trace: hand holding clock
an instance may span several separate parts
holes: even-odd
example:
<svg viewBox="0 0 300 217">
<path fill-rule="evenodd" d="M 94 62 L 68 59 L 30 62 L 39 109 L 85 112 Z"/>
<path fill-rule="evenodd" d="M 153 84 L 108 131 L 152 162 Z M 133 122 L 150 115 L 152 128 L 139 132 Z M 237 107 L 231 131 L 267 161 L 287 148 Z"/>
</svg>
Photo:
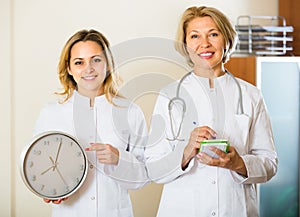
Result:
<svg viewBox="0 0 300 217">
<path fill-rule="evenodd" d="M 64 198 L 56 200 L 52 200 L 44 198 L 44 200 L 43 198 L 44 202 L 49 203 L 51 202 L 55 204 L 59 204 L 63 201 L 67 200 L 69 198 L 67 197 L 68 198 Z"/>
</svg>

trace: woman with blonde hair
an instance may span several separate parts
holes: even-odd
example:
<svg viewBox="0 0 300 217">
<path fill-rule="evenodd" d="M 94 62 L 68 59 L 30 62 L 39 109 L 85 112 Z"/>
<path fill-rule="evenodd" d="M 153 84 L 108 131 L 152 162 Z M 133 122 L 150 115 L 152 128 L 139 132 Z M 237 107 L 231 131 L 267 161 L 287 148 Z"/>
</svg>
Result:
<svg viewBox="0 0 300 217">
<path fill-rule="evenodd" d="M 117 96 L 117 87 L 120 80 L 119 76 L 114 70 L 114 62 L 112 54 L 110 49 L 108 40 L 101 33 L 94 30 L 82 30 L 73 35 L 67 42 L 62 50 L 58 68 L 59 77 L 60 81 L 63 86 L 64 90 L 60 95 L 66 95 L 65 101 L 69 99 L 72 95 L 77 86 L 77 83 L 69 72 L 71 51 L 74 45 L 79 42 L 93 41 L 97 43 L 100 47 L 105 58 L 107 63 L 106 76 L 105 80 L 104 80 L 102 89 L 97 90 L 99 91 L 103 91 L 108 101 L 111 102 L 113 97 Z"/>
<path fill-rule="evenodd" d="M 58 68 L 59 78 L 64 90 L 59 95 L 64 96 L 63 102 L 49 104 L 42 110 L 35 127 L 35 135 L 48 131 L 61 131 L 76 137 L 86 152 L 89 164 L 87 176 L 82 186 L 68 198 L 51 201 L 45 198 L 45 202 L 53 202 L 52 217 L 87 217 L 93 217 L 108 216 L 112 217 L 133 216 L 132 207 L 129 195 L 128 189 L 138 189 L 148 182 L 144 162 L 144 152 L 147 135 L 147 128 L 142 111 L 138 106 L 119 96 L 117 87 L 119 79 L 114 69 L 114 63 L 108 40 L 100 32 L 93 30 L 82 30 L 75 33 L 66 43 L 62 51 Z"/>
<path fill-rule="evenodd" d="M 160 140 L 153 144 L 147 145 L 146 156 L 147 169 L 150 179 L 156 182 L 165 184 L 157 216 L 162 217 L 168 216 L 177 217 L 215 216 L 224 217 L 234 216 L 245 217 L 258 217 L 258 205 L 256 184 L 267 182 L 277 173 L 277 159 L 270 120 L 260 91 L 252 85 L 240 79 L 234 77 L 224 66 L 235 46 L 236 34 L 227 17 L 216 8 L 204 7 L 191 7 L 185 10 L 178 27 L 176 49 L 184 56 L 193 70 L 188 73 L 179 81 L 169 85 L 162 90 L 157 100 L 153 115 L 158 116 L 153 120 L 162 120 L 164 123 L 153 123 L 165 127 Z M 149 141 L 153 141 L 150 136 Z"/>
</svg>

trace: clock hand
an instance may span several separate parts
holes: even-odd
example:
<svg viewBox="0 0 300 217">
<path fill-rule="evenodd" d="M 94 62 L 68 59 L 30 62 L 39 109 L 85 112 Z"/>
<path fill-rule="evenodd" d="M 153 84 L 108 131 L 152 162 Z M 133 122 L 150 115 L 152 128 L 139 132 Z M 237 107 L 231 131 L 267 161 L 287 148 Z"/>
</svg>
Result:
<svg viewBox="0 0 300 217">
<path fill-rule="evenodd" d="M 59 155 L 62 143 L 62 141 L 61 139 L 59 145 L 58 149 L 54 163 L 56 165 L 58 159 L 58 155 Z"/>
<path fill-rule="evenodd" d="M 52 166 L 42 173 L 43 174 L 50 170 L 52 167 L 54 172 L 55 168 L 57 172 L 60 177 L 66 186 L 68 186 L 68 185 L 62 175 L 60 171 L 57 166 L 57 164 L 56 164 L 51 156 L 49 156 L 50 161 L 52 162 L 53 166 Z"/>
<path fill-rule="evenodd" d="M 51 169 L 53 169 L 54 172 L 56 165 L 55 163 L 54 165 L 54 162 L 51 156 L 49 156 L 50 161 L 52 162 L 52 166 L 47 169 L 40 174 L 43 175 Z"/>
<path fill-rule="evenodd" d="M 41 173 L 41 175 L 43 175 L 51 169 L 55 167 L 53 166 L 50 167 Z"/>
<path fill-rule="evenodd" d="M 56 166 L 56 164 L 51 156 L 49 156 L 51 163 L 52 161 L 53 167 L 52 165 L 53 168 L 53 172 L 55 170 Z"/>
<path fill-rule="evenodd" d="M 57 170 L 58 174 L 66 186 L 68 186 L 68 185 L 62 175 L 59 169 L 58 168 L 57 166 L 56 168 L 56 172 Z"/>
</svg>

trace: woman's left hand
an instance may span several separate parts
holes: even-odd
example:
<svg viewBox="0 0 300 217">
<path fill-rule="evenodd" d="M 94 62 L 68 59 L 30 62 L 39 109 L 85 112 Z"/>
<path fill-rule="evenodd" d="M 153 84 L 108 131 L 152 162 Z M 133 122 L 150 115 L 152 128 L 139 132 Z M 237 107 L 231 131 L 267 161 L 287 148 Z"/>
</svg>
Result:
<svg viewBox="0 0 300 217">
<path fill-rule="evenodd" d="M 201 152 L 197 154 L 198 161 L 201 163 L 206 164 L 211 166 L 215 166 L 229 169 L 234 171 L 246 177 L 247 177 L 247 170 L 246 168 L 243 160 L 236 150 L 233 146 L 229 146 L 228 154 L 219 149 L 211 146 L 211 150 L 216 153 L 219 157 L 220 158 L 213 158 L 206 154 Z"/>
<path fill-rule="evenodd" d="M 93 143 L 92 142 L 90 147 L 85 149 L 87 151 L 95 151 L 99 162 L 105 164 L 110 164 L 117 165 L 119 161 L 119 150 L 111 145 L 109 144 Z"/>
<path fill-rule="evenodd" d="M 64 198 L 56 200 L 52 200 L 44 198 L 43 197 L 43 201 L 46 203 L 48 203 L 52 202 L 54 204 L 59 204 L 64 201 L 68 199 L 68 197 L 67 197 L 65 198 Z"/>
</svg>

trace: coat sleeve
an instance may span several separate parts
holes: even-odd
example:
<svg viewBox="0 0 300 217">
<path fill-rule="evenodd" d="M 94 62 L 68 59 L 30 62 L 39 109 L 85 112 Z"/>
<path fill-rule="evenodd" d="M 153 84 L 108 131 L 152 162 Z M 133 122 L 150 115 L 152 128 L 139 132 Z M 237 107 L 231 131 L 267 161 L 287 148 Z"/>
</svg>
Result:
<svg viewBox="0 0 300 217">
<path fill-rule="evenodd" d="M 61 113 L 60 109 L 59 111 L 55 103 L 48 103 L 40 112 L 38 117 L 35 123 L 33 134 L 35 136 L 41 133 L 48 131 L 63 131 L 69 133 L 71 132 L 68 130 L 67 130 L 60 125 L 58 120 L 61 118 L 59 116 Z"/>
<path fill-rule="evenodd" d="M 109 176 L 115 180 L 122 186 L 127 189 L 137 189 L 142 187 L 149 182 L 146 170 L 144 154 L 147 142 L 148 136 L 148 131 L 145 119 L 143 113 L 139 107 L 135 105 L 131 105 L 128 112 L 129 130 L 130 133 L 127 150 L 119 149 L 119 162 L 117 166 L 109 165 L 104 165 L 104 172 Z"/>
<path fill-rule="evenodd" d="M 255 107 L 254 114 L 249 134 L 249 150 L 248 154 L 241 156 L 243 159 L 248 173 L 248 177 L 244 177 L 232 171 L 230 171 L 235 181 L 239 183 L 245 184 L 262 183 L 266 182 L 272 178 L 276 174 L 277 170 L 278 159 L 276 154 L 274 142 L 272 129 L 270 119 L 262 96 L 260 93 L 260 97 L 256 106 Z"/>
<path fill-rule="evenodd" d="M 163 92 L 158 96 L 151 121 L 151 125 L 147 147 L 145 154 L 146 158 L 146 163 L 148 175 L 151 180 L 157 183 L 166 183 L 170 182 L 189 171 L 193 165 L 195 161 L 191 161 L 186 169 L 182 171 L 181 163 L 182 165 L 183 152 L 186 145 L 186 141 L 169 141 L 168 138 L 173 138 L 173 134 L 172 132 L 168 109 L 169 99 Z M 178 129 L 178 120 L 175 120 L 173 124 L 174 129 Z M 180 114 L 176 114 L 176 112 L 180 112 L 175 110 L 172 117 L 181 117 Z"/>
<path fill-rule="evenodd" d="M 50 106 L 46 106 L 41 110 L 37 119 L 35 123 L 34 129 L 33 131 L 33 135 L 35 136 L 39 134 L 47 131 L 52 130 L 50 126 L 49 128 L 49 120 L 51 123 L 52 119 L 49 118 L 50 115 L 48 107 Z"/>
</svg>

